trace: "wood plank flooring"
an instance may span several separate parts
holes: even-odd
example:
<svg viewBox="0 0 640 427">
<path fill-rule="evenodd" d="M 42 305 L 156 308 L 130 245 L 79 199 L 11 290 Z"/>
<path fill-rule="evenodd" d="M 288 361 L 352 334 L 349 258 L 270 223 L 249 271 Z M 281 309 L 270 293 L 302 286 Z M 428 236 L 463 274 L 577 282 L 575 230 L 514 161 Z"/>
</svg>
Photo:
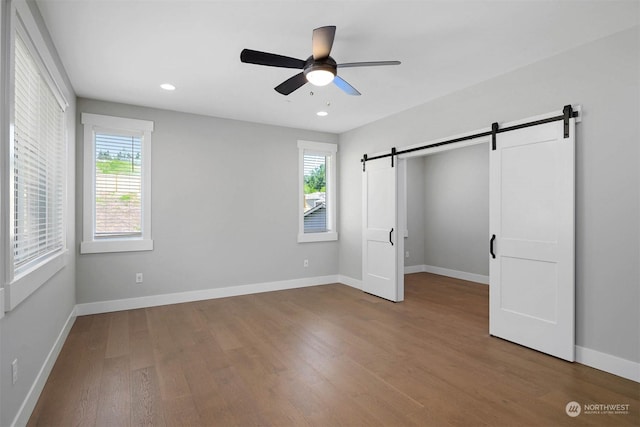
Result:
<svg viewBox="0 0 640 427">
<path fill-rule="evenodd" d="M 29 426 L 341 426 L 487 426 L 640 425 L 640 384 L 578 364 L 571 364 L 488 335 L 488 286 L 420 272 L 406 277 L 406 301 L 394 304 L 339 284 L 313 287 L 81 317 L 77 318 L 29 422 Z M 564 408 L 570 402 L 630 405 L 627 414 L 583 414 L 571 419 Z"/>
</svg>

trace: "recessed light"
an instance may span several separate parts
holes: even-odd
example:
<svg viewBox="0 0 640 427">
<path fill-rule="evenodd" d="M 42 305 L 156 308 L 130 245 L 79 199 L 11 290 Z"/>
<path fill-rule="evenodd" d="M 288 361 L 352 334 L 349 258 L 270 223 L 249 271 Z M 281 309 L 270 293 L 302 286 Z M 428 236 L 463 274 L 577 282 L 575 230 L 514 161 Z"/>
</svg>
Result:
<svg viewBox="0 0 640 427">
<path fill-rule="evenodd" d="M 317 114 L 317 116 L 324 117 L 328 115 L 328 112 L 326 111 L 319 111 L 315 114 Z"/>
<path fill-rule="evenodd" d="M 172 91 L 176 89 L 177 88 L 173 85 L 169 83 L 165 83 L 160 85 L 161 88 L 168 91 Z"/>
</svg>

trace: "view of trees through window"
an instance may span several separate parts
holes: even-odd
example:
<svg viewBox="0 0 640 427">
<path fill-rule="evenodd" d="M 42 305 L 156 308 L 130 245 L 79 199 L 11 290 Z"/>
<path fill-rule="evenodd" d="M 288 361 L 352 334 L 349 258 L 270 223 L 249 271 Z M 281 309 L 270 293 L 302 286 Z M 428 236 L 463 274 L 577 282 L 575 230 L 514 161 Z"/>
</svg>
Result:
<svg viewBox="0 0 640 427">
<path fill-rule="evenodd" d="M 305 175 L 305 194 L 318 193 L 326 193 L 326 183 L 325 164 L 321 164 L 321 165 L 312 170 L 309 175 Z"/>
<path fill-rule="evenodd" d="M 135 235 L 141 233 L 142 206 L 141 201 L 141 138 L 134 136 L 126 136 L 103 134 L 95 134 L 95 143 L 96 164 L 95 173 L 95 237 L 119 235 Z"/>
<path fill-rule="evenodd" d="M 305 197 L 304 212 L 304 232 L 321 232 L 326 231 L 327 227 L 326 220 L 326 168 L 327 160 L 325 156 L 318 155 L 304 154 L 304 193 Z"/>
</svg>

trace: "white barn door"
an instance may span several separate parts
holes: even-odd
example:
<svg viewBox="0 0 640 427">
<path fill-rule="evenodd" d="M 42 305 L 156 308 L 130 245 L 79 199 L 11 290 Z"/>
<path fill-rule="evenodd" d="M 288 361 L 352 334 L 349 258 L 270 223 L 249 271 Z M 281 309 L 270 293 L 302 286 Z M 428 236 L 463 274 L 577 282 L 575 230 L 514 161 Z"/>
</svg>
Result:
<svg viewBox="0 0 640 427">
<path fill-rule="evenodd" d="M 571 118 L 568 125 L 569 136 L 565 138 L 565 126 L 563 120 L 496 134 L 496 149 L 491 151 L 490 160 L 490 334 L 572 362 L 575 356 L 574 318 L 574 189 L 575 119 Z"/>
<path fill-rule="evenodd" d="M 398 232 L 397 207 L 397 191 L 398 169 L 397 165 L 392 166 L 391 158 L 387 157 L 380 159 L 366 161 L 363 177 L 363 291 L 393 301 L 402 300 L 403 296 L 398 294 L 398 240 L 403 234 Z"/>
</svg>

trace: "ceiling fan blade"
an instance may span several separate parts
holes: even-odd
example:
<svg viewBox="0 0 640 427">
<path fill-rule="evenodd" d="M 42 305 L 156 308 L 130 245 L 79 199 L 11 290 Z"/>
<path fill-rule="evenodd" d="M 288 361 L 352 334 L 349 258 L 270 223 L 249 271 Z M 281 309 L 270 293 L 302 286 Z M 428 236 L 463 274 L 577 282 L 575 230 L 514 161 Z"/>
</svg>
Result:
<svg viewBox="0 0 640 427">
<path fill-rule="evenodd" d="M 337 65 L 338 68 L 361 67 L 376 66 L 399 65 L 402 63 L 399 61 L 371 61 L 367 62 L 358 62 L 338 64 Z"/>
<path fill-rule="evenodd" d="M 320 27 L 313 30 L 312 43 L 312 49 L 313 59 L 317 60 L 325 58 L 329 56 L 331 51 L 335 36 L 336 26 L 323 26 L 325 27 Z"/>
<path fill-rule="evenodd" d="M 340 77 L 336 75 L 333 81 L 337 87 L 338 87 L 342 90 L 349 95 L 359 96 L 361 93 L 343 79 Z"/>
<path fill-rule="evenodd" d="M 243 49 L 240 56 L 241 61 L 245 63 L 249 63 L 261 65 L 286 68 L 303 69 L 305 64 L 304 60 L 294 58 L 270 53 L 247 49 Z"/>
<path fill-rule="evenodd" d="M 303 73 L 299 73 L 290 78 L 274 88 L 276 91 L 284 95 L 288 95 L 303 86 L 307 81 L 306 77 Z"/>
</svg>

